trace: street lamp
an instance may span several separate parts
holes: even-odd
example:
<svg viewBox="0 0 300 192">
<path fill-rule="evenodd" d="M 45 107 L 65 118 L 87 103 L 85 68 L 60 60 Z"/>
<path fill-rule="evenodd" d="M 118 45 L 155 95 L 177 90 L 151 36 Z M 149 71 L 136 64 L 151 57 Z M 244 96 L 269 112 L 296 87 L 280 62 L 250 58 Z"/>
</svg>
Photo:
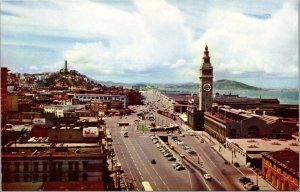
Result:
<svg viewBox="0 0 300 192">
<path fill-rule="evenodd" d="M 258 188 L 258 178 L 259 168 L 255 168 L 255 165 L 254 167 L 256 174 L 256 184 Z"/>
</svg>

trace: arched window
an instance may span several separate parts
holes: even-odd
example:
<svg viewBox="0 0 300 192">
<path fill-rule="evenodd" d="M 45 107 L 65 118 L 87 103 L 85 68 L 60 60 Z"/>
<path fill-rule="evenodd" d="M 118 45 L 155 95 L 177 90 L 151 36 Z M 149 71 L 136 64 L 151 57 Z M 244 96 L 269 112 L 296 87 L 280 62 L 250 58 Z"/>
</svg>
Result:
<svg viewBox="0 0 300 192">
<path fill-rule="evenodd" d="M 259 128 L 255 126 L 252 126 L 248 128 L 248 137 L 251 138 L 255 138 L 259 137 Z"/>
<path fill-rule="evenodd" d="M 235 130 L 234 128 L 230 130 L 230 134 L 231 138 L 236 138 L 236 128 Z"/>
<path fill-rule="evenodd" d="M 275 127 L 273 130 L 272 135 L 273 133 L 273 138 L 279 138 L 277 139 L 281 138 L 284 138 L 285 136 L 285 132 L 284 128 L 280 127 Z"/>
</svg>

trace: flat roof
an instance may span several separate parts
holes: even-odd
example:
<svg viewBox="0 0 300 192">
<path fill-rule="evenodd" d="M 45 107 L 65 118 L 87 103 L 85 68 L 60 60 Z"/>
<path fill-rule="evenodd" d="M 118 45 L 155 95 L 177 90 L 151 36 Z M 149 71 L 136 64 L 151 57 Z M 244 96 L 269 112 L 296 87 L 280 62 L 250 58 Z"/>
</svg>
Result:
<svg viewBox="0 0 300 192">
<path fill-rule="evenodd" d="M 24 124 L 26 125 L 12 125 L 12 127 L 11 128 L 7 128 L 7 130 L 9 130 L 20 131 L 24 129 L 28 131 L 30 131 L 32 129 L 32 125 L 28 125 Z"/>
<path fill-rule="evenodd" d="M 282 150 L 280 151 L 263 153 L 263 157 L 264 156 L 272 160 L 278 164 L 279 164 L 292 172 L 299 177 L 299 153 L 295 152 L 291 150 Z"/>
<path fill-rule="evenodd" d="M 18 144 L 13 144 L 8 147 L 3 148 L 2 151 L 2 158 L 14 158 L 26 157 L 31 158 L 39 158 L 52 156 L 53 157 L 81 157 L 100 156 L 104 154 L 102 147 L 96 143 L 60 143 L 52 144 L 54 145 L 50 147 L 51 143 L 16 143 Z"/>
<path fill-rule="evenodd" d="M 297 141 L 295 140 L 273 139 L 253 138 L 248 138 L 244 139 L 227 139 L 226 138 L 227 142 L 235 144 L 237 146 L 247 152 L 269 152 L 283 150 L 287 148 L 288 148 L 296 152 L 299 152 L 299 144 L 295 142 Z"/>
</svg>

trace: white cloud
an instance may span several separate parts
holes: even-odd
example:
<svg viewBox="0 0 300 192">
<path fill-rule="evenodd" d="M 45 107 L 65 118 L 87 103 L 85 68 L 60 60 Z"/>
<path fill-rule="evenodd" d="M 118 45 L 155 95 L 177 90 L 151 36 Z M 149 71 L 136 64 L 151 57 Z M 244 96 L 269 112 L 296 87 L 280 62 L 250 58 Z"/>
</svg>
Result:
<svg viewBox="0 0 300 192">
<path fill-rule="evenodd" d="M 149 1 L 134 1 L 139 11 L 136 13 L 121 16 L 127 21 L 111 20 L 109 22 L 113 29 L 106 31 L 100 30 L 99 32 L 111 35 L 111 31 L 115 31 L 110 39 L 109 46 L 104 46 L 101 42 L 93 43 L 76 44 L 73 48 L 65 52 L 66 58 L 72 62 L 76 63 L 76 67 L 82 70 L 90 70 L 97 71 L 99 75 L 103 74 L 122 75 L 126 75 L 126 73 L 140 75 L 139 73 L 148 74 L 154 73 L 162 71 L 167 72 L 177 66 L 182 65 L 182 61 L 189 58 L 191 41 L 189 30 L 184 25 L 184 21 L 178 9 L 169 5 L 164 1 L 155 1 L 150 3 Z M 101 23 L 102 15 L 94 17 L 95 23 Z M 118 31 L 119 25 L 131 25 L 131 27 L 126 27 Z"/>
<path fill-rule="evenodd" d="M 231 78 L 251 74 L 258 77 L 262 75 L 270 76 L 275 75 L 279 77 L 295 77 L 298 73 L 298 40 L 297 11 L 292 8 L 290 4 L 284 4 L 284 6 L 269 19 L 261 20 L 246 16 L 240 13 L 231 12 L 220 10 L 215 10 L 210 13 L 209 18 L 211 18 L 211 27 L 193 44 L 195 53 L 201 52 L 201 48 L 207 43 L 211 52 L 211 59 L 218 79 L 223 78 L 231 74 Z M 195 63 L 200 63 L 201 55 L 197 54 Z"/>
<path fill-rule="evenodd" d="M 94 40 L 86 42 L 67 42 L 54 42 L 50 39 L 39 44 L 39 40 L 25 38 L 21 41 L 10 38 L 2 39 L 1 45 L 33 45 L 37 47 L 56 48 L 63 52 L 62 58 L 56 58 L 62 63 L 65 58 L 69 60 L 71 66 L 77 70 L 96 79 L 106 80 L 151 81 L 183 82 L 188 81 L 198 82 L 198 70 L 202 61 L 204 46 L 207 44 L 211 53 L 211 57 L 216 79 L 240 77 L 251 74 L 254 79 L 256 74 L 283 77 L 296 77 L 298 70 L 298 40 L 297 11 L 290 4 L 286 4 L 268 19 L 260 19 L 244 15 L 242 10 L 238 7 L 229 11 L 216 10 L 213 2 L 206 9 L 200 5 L 206 1 L 198 3 L 196 8 L 193 4 L 187 6 L 185 11 L 189 12 L 188 17 L 176 7 L 162 0 L 149 1 L 145 0 L 139 0 L 133 1 L 135 10 L 119 9 L 113 6 L 106 5 L 100 2 L 88 1 L 54 1 L 38 1 L 40 7 L 32 3 L 28 6 L 17 6 L 5 3 L 5 10 L 20 16 L 2 16 L 1 26 L 5 26 L 3 30 L 3 34 L 29 34 L 56 37 L 69 37 Z M 197 26 L 201 33 L 193 31 Z M 202 34 L 196 39 L 192 39 L 198 34 Z M 60 62 L 54 62 L 56 67 Z M 182 6 L 189 3 L 183 2 Z M 259 14 L 265 10 L 260 10 Z"/>
</svg>

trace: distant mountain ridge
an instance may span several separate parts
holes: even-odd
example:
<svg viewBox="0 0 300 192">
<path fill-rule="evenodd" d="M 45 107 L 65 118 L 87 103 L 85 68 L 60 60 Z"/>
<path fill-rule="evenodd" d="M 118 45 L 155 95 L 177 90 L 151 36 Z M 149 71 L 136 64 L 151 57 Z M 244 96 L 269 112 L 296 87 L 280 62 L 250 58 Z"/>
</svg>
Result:
<svg viewBox="0 0 300 192">
<path fill-rule="evenodd" d="M 137 84 L 131 83 L 117 83 L 110 81 L 96 81 L 104 85 L 109 86 L 121 86 L 128 87 L 137 85 L 143 87 L 149 87 L 161 89 L 198 89 L 199 87 L 199 83 L 191 83 L 193 82 L 185 83 L 135 83 Z M 215 83 L 214 84 L 214 89 L 223 90 L 262 90 L 264 89 L 258 87 L 252 86 L 236 81 L 224 79 L 213 82 Z"/>
<path fill-rule="evenodd" d="M 222 79 L 214 82 L 214 89 L 223 90 L 262 90 L 262 88 L 252 86 L 239 82 L 231 80 Z M 182 83 L 178 84 L 148 84 L 151 86 L 161 89 L 188 89 L 195 90 L 199 88 L 199 83 Z"/>
</svg>

